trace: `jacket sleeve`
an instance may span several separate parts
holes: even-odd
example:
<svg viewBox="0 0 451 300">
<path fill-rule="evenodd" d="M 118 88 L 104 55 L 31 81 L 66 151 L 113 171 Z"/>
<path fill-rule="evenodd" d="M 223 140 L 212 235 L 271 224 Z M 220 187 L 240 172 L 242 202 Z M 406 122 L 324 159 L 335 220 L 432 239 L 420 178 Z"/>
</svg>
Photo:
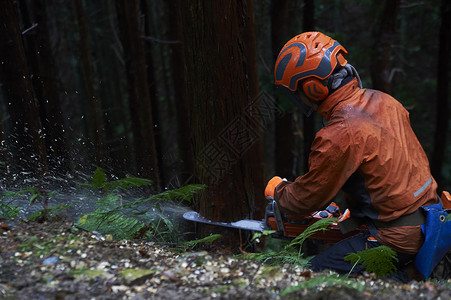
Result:
<svg viewBox="0 0 451 300">
<path fill-rule="evenodd" d="M 357 169 L 361 160 L 358 148 L 354 144 L 352 135 L 344 119 L 333 124 L 329 124 L 318 132 L 313 142 L 309 159 L 309 172 L 302 176 L 296 178 L 294 182 L 283 182 L 278 185 L 275 190 L 275 198 L 282 210 L 289 213 L 307 214 L 313 211 L 322 209 L 328 205 L 340 190 L 346 181 Z"/>
</svg>

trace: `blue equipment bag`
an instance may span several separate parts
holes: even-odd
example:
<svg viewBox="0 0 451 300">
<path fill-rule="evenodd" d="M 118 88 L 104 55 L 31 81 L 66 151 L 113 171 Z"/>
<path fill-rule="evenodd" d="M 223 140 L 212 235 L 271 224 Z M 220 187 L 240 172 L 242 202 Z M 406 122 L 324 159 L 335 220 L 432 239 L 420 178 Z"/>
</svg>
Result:
<svg viewBox="0 0 451 300">
<path fill-rule="evenodd" d="M 423 245 L 415 258 L 415 266 L 420 273 L 421 273 L 425 280 L 429 278 L 434 268 L 451 248 L 451 221 L 451 216 L 448 216 L 447 211 L 443 208 L 441 203 L 439 203 L 423 207 L 426 213 L 426 223 L 420 226 L 425 236 L 425 240 Z"/>
</svg>

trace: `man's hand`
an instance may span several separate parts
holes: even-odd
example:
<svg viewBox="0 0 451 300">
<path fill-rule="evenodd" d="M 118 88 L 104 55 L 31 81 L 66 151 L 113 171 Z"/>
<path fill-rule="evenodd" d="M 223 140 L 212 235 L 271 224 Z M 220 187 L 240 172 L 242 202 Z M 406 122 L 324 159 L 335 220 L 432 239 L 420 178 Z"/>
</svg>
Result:
<svg viewBox="0 0 451 300">
<path fill-rule="evenodd" d="M 265 198 L 272 197 L 274 197 L 274 191 L 277 185 L 283 181 L 282 177 L 276 176 L 269 181 L 265 189 Z"/>
</svg>

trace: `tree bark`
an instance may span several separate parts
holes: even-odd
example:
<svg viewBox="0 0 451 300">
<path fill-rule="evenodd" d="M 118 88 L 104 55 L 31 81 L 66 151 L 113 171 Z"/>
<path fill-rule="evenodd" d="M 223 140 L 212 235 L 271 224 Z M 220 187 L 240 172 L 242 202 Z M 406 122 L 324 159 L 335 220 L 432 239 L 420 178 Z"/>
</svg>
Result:
<svg viewBox="0 0 451 300">
<path fill-rule="evenodd" d="M 373 47 L 374 51 L 372 56 L 371 65 L 371 75 L 373 86 L 373 88 L 387 93 L 391 93 L 390 68 L 390 55 L 392 44 L 392 39 L 395 33 L 396 27 L 396 18 L 399 10 L 400 0 L 385 0 L 382 14 L 379 19 L 379 24 L 376 28 L 374 43 Z"/>
<path fill-rule="evenodd" d="M 451 55 L 451 2 L 447 0 L 441 0 L 441 23 L 439 35 L 439 45 L 437 71 L 437 90 L 436 111 L 434 145 L 431 161 L 431 166 L 432 174 L 440 186 L 443 180 L 442 172 L 442 168 L 445 158 L 449 121 L 450 116 L 449 115 L 449 67 L 450 67 L 449 58 Z"/>
<path fill-rule="evenodd" d="M 146 42 L 148 43 L 143 43 L 147 65 L 147 70 L 149 90 L 149 96 L 151 100 L 152 118 L 154 125 L 154 136 L 155 151 L 159 154 L 157 157 L 157 163 L 159 167 L 159 177 L 163 183 L 165 181 L 166 177 L 163 158 L 164 148 L 164 131 L 161 119 L 161 111 L 162 109 L 159 103 L 157 92 L 157 84 L 158 82 L 155 75 L 155 68 L 153 58 L 152 56 L 154 52 L 152 48 L 152 43 Z M 148 7 L 149 2 L 145 0 L 141 0 L 141 10 L 144 15 L 144 32 L 145 36 L 151 36 L 151 29 L 153 25 L 152 18 L 154 17 L 152 14 L 152 7 Z M 165 80 L 168 76 L 163 70 L 163 77 Z M 157 45 L 158 49 L 164 48 L 160 45 Z M 163 96 L 168 100 L 169 96 Z M 160 50 L 163 54 L 164 50 Z"/>
<path fill-rule="evenodd" d="M 311 146 L 315 137 L 316 131 L 315 125 L 316 119 L 316 114 L 313 114 L 309 117 L 304 115 L 303 118 L 304 139 L 303 142 L 304 153 L 303 158 L 304 172 L 309 172 L 309 164 L 308 164 Z M 303 28 L 305 32 L 315 30 L 315 9 L 314 0 L 304 0 L 303 23 Z"/>
<path fill-rule="evenodd" d="M 34 92 L 28 67 L 18 20 L 17 12 L 11 0 L 8 0 L 3 3 L 0 13 L 0 60 L 0 81 L 9 114 L 9 130 L 10 134 L 8 142 L 8 148 L 11 152 L 14 160 L 13 172 L 20 173 L 30 173 L 36 176 L 43 175 L 48 169 L 45 141 L 43 135 L 38 110 L 38 106 Z"/>
<path fill-rule="evenodd" d="M 275 122 L 275 135 L 274 139 L 275 147 L 275 173 L 283 177 L 287 177 L 294 176 L 293 172 L 294 158 L 295 148 L 294 150 L 293 119 L 292 111 L 286 110 L 281 115 L 276 117 Z M 271 43 L 273 54 L 273 61 L 276 61 L 279 53 L 285 43 L 291 38 L 289 29 L 290 21 L 290 0 L 271 0 Z M 279 107 L 283 107 L 283 99 L 276 99 L 278 103 Z"/>
<path fill-rule="evenodd" d="M 194 154 L 196 158 L 196 173 L 198 180 L 208 186 L 207 191 L 201 195 L 199 201 L 200 213 L 211 220 L 234 221 L 244 218 L 255 218 L 258 211 L 262 212 L 265 205 L 262 161 L 261 124 L 258 112 L 258 82 L 255 55 L 255 39 L 252 1 L 223 1 L 191 0 L 182 2 L 181 9 L 184 20 L 184 47 L 187 67 L 188 95 L 190 95 L 191 123 Z M 226 237 L 227 245 L 238 241 L 237 232 L 232 232 Z M 208 233 L 209 228 L 203 227 L 201 234 Z"/>
<path fill-rule="evenodd" d="M 121 38 L 124 49 L 124 53 L 127 72 L 127 80 L 129 92 L 129 99 L 137 166 L 139 175 L 151 179 L 153 183 L 153 187 L 158 191 L 160 190 L 160 179 L 156 148 L 154 138 L 154 124 L 152 116 L 152 112 L 151 101 L 148 82 L 147 65 L 141 31 L 138 23 L 139 17 L 139 6 L 137 1 L 118 0 L 116 3 L 117 7 L 118 19 L 121 31 Z"/>
<path fill-rule="evenodd" d="M 47 22 L 46 5 L 42 0 L 31 1 L 29 8 L 25 1 L 19 1 L 22 14 L 22 20 L 26 29 L 35 27 L 31 32 L 24 35 L 26 42 L 26 50 L 27 56 L 31 70 L 33 87 L 39 104 L 40 119 L 42 123 L 43 132 L 44 131 L 50 170 L 64 174 L 69 171 L 70 167 L 63 120 L 61 106 L 56 84 L 57 80 L 55 63 L 49 38 L 49 31 Z"/>
<path fill-rule="evenodd" d="M 170 46 L 171 55 L 170 56 L 171 62 L 172 79 L 174 83 L 174 97 L 177 103 L 175 110 L 177 122 L 177 134 L 178 152 L 181 162 L 180 174 L 175 182 L 180 183 L 188 182 L 193 179 L 194 167 L 193 153 L 191 139 L 191 126 L 189 121 L 191 116 L 191 111 L 188 99 L 188 95 L 186 83 L 187 79 L 186 65 L 184 53 L 183 35 L 182 12 L 178 9 L 181 5 L 181 0 L 167 1 L 168 35 L 168 39 L 173 42 Z"/>
<path fill-rule="evenodd" d="M 80 34 L 80 49 L 81 57 L 80 57 L 82 66 L 84 87 L 86 91 L 86 97 L 88 102 L 89 124 L 90 133 L 94 146 L 95 160 L 97 167 L 104 167 L 103 130 L 103 120 L 101 112 L 101 105 L 100 100 L 94 87 L 94 72 L 92 68 L 93 64 L 93 60 L 89 43 L 89 34 L 83 5 L 81 0 L 75 0 L 76 13 Z"/>
</svg>

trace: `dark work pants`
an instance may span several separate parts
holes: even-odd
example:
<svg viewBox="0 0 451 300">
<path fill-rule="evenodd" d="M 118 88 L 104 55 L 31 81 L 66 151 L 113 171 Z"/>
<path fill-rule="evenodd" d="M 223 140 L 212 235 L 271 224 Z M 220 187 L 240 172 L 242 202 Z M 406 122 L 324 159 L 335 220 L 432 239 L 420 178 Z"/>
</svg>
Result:
<svg viewBox="0 0 451 300">
<path fill-rule="evenodd" d="M 355 266 L 344 260 L 344 257 L 351 253 L 381 246 L 380 242 L 374 241 L 368 241 L 368 237 L 372 236 L 367 230 L 339 242 L 319 254 L 310 260 L 310 268 L 314 271 L 328 270 L 327 269 L 335 271 L 340 274 L 348 274 L 352 268 L 352 273 L 360 273 L 363 269 L 359 263 Z M 392 278 L 392 279 L 403 282 L 409 282 L 407 272 L 402 269 L 415 258 L 415 255 L 401 253 L 397 252 L 398 262 L 393 262 L 399 271 Z"/>
</svg>

